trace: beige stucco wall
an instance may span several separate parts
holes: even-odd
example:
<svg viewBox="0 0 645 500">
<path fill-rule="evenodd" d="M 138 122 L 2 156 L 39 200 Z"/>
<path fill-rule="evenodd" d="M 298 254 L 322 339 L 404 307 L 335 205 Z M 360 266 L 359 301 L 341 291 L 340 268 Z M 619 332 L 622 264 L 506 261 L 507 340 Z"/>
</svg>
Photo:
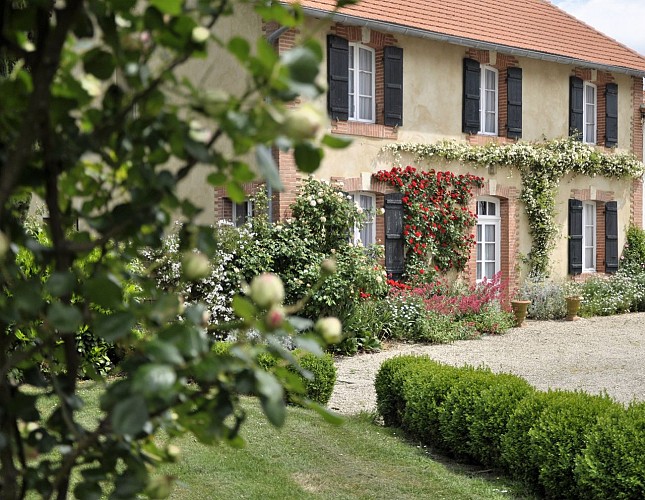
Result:
<svg viewBox="0 0 645 500">
<path fill-rule="evenodd" d="M 466 47 L 447 43 L 397 35 L 398 45 L 404 49 L 404 109 L 403 116 L 404 124 L 398 131 L 397 142 L 433 143 L 445 139 L 465 141 L 467 136 L 462 133 L 462 61 L 466 54 Z M 569 77 L 576 67 L 528 58 L 518 58 L 519 65 L 523 70 L 523 141 L 537 141 L 567 136 L 569 125 Z M 361 172 L 372 171 L 379 150 L 392 140 L 355 136 L 353 145 L 343 151 L 328 151 L 318 174 L 322 177 L 343 175 L 349 177 L 357 176 Z M 619 150 L 630 151 L 631 145 L 632 113 L 631 79 L 628 75 L 614 74 L 619 90 Z M 324 48 L 326 42 L 325 37 L 329 29 L 318 29 L 318 40 Z M 321 96 L 317 102 L 322 111 L 326 113 L 326 96 Z M 326 78 L 326 66 L 322 65 L 322 76 Z"/>
<path fill-rule="evenodd" d="M 224 49 L 212 42 L 209 46 L 209 54 L 207 59 L 192 59 L 175 71 L 179 78 L 185 77 L 191 79 L 192 83 L 201 88 L 210 90 L 221 89 L 230 94 L 241 95 L 251 83 L 247 72 L 243 70 L 239 62 Z M 212 224 L 216 222 L 214 208 L 214 188 L 206 181 L 206 177 L 213 171 L 212 167 L 200 165 L 196 167 L 178 186 L 178 193 L 180 197 L 189 199 L 203 210 L 196 220 L 200 224 Z M 235 16 L 222 18 L 216 25 L 216 36 L 225 43 L 235 36 L 241 36 L 248 39 L 254 52 L 255 40 L 262 35 L 262 23 L 258 15 L 254 13 L 251 5 L 237 4 Z M 226 154 L 230 153 L 231 149 L 224 138 L 217 142 L 218 149 Z M 252 164 L 254 158 L 250 155 L 245 160 Z"/>
</svg>

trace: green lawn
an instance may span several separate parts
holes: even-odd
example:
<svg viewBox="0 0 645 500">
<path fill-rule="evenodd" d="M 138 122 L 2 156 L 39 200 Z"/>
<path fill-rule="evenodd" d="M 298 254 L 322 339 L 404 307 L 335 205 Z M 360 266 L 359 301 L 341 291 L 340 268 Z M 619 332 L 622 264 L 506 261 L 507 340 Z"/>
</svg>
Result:
<svg viewBox="0 0 645 500">
<path fill-rule="evenodd" d="M 424 449 L 410 444 L 398 432 L 372 423 L 372 419 L 365 415 L 349 418 L 339 427 L 326 423 L 317 414 L 298 408 L 290 408 L 284 428 L 276 429 L 267 422 L 254 402 L 248 401 L 249 416 L 241 431 L 248 444 L 244 449 L 234 449 L 226 445 L 211 447 L 202 445 L 189 435 L 173 441 L 181 450 L 180 462 L 164 466 L 159 472 L 175 476 L 177 480 L 172 498 L 179 499 L 346 499 L 472 499 L 523 498 L 523 490 L 506 478 L 497 478 L 488 471 L 434 459 Z M 82 384 L 81 394 L 88 404 L 86 418 L 97 418 L 96 403 L 97 392 L 88 384 Z"/>
</svg>

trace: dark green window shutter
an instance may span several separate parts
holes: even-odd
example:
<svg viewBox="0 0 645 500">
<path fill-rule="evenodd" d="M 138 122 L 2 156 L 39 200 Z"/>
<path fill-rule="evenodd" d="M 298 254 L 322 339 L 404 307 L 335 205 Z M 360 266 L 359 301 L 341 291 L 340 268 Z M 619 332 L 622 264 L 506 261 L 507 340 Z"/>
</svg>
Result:
<svg viewBox="0 0 645 500">
<path fill-rule="evenodd" d="M 582 201 L 574 199 L 569 199 L 569 229 L 568 262 L 569 274 L 575 275 L 582 273 L 582 258 L 583 250 L 582 246 L 583 232 L 583 205 Z"/>
<path fill-rule="evenodd" d="M 617 145 L 618 141 L 618 86 L 614 83 L 610 83 L 606 85 L 605 93 L 606 101 L 606 136 L 605 145 L 608 147 L 613 147 Z"/>
<path fill-rule="evenodd" d="M 405 268 L 404 263 L 403 217 L 403 210 L 402 193 L 385 194 L 385 260 L 386 271 L 389 277 L 396 280 L 401 280 Z"/>
<path fill-rule="evenodd" d="M 520 138 L 522 135 L 522 68 L 510 67 L 507 70 L 507 94 L 508 98 L 507 109 L 507 137 L 514 138 Z"/>
<path fill-rule="evenodd" d="M 401 126 L 403 122 L 403 49 L 392 46 L 386 46 L 384 49 L 384 123 L 388 126 Z"/>
<path fill-rule="evenodd" d="M 612 201 L 605 204 L 605 273 L 615 273 L 618 269 L 619 262 L 618 247 L 618 232 L 617 209 L 617 201 Z"/>
<path fill-rule="evenodd" d="M 465 133 L 477 134 L 480 129 L 480 79 L 481 71 L 479 62 L 466 58 L 463 62 L 463 95 L 462 130 Z"/>
<path fill-rule="evenodd" d="M 346 39 L 333 35 L 328 35 L 327 40 L 327 49 L 328 93 L 328 111 L 331 118 L 341 120 L 347 120 L 349 115 L 349 45 Z"/>
<path fill-rule="evenodd" d="M 582 140 L 582 134 L 584 125 L 583 121 L 584 99 L 584 84 L 582 79 L 572 76 L 570 79 L 570 104 L 569 127 L 569 133 L 570 137 L 575 135 L 577 139 Z"/>
</svg>

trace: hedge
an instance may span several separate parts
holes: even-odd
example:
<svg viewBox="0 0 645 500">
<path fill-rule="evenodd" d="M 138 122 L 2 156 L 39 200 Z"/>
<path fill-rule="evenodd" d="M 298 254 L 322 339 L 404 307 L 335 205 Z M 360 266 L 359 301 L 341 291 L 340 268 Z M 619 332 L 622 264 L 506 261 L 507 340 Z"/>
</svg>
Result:
<svg viewBox="0 0 645 500">
<path fill-rule="evenodd" d="M 310 373 L 312 377 L 305 377 L 292 366 L 286 368 L 287 373 L 280 373 L 280 375 L 292 379 L 290 384 L 293 388 L 292 394 L 302 394 L 310 400 L 324 405 L 328 403 L 331 397 L 336 380 L 336 369 L 331 355 L 326 353 L 319 356 L 296 348 L 292 353 L 301 368 Z M 254 355 L 256 363 L 265 370 L 278 373 L 285 370 L 277 358 L 266 352 L 262 352 Z M 212 349 L 226 356 L 235 344 L 228 342 L 215 342 Z"/>
<path fill-rule="evenodd" d="M 426 357 L 403 356 L 384 361 L 376 377 L 377 406 L 386 424 L 403 428 L 412 438 L 431 446 L 441 448 L 456 456 L 470 459 L 487 466 L 500 467 L 535 489 L 537 493 L 552 498 L 615 498 L 628 499 L 645 498 L 645 403 L 634 403 L 628 409 L 607 397 L 571 391 L 537 391 L 521 378 L 510 374 L 494 374 L 488 368 L 456 367 L 441 364 Z"/>
</svg>

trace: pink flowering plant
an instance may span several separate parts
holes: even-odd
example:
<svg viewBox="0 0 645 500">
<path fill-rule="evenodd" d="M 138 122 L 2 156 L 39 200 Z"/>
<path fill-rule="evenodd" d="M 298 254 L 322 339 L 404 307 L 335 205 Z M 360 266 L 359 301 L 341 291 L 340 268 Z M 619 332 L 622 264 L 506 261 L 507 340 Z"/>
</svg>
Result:
<svg viewBox="0 0 645 500">
<path fill-rule="evenodd" d="M 417 322 L 422 322 L 429 319 L 436 322 L 438 316 L 449 321 L 451 328 L 461 335 L 450 340 L 463 337 L 464 332 L 469 336 L 485 333 L 494 334 L 502 333 L 512 326 L 512 315 L 502 307 L 502 301 L 505 291 L 499 272 L 492 279 L 483 281 L 475 285 L 468 285 L 458 282 L 451 282 L 446 279 L 438 279 L 431 283 L 425 283 L 404 287 L 392 282 L 388 299 L 399 307 L 403 305 L 408 308 L 423 309 L 418 314 Z"/>
<path fill-rule="evenodd" d="M 408 165 L 403 169 L 398 167 L 377 172 L 374 176 L 377 180 L 391 184 L 403 194 L 404 218 L 404 227 L 403 234 L 406 247 L 406 275 L 409 281 L 431 283 L 438 274 L 453 269 L 459 271 L 463 270 L 469 258 L 471 250 L 475 243 L 475 236 L 469 231 L 476 224 L 476 216 L 468 207 L 473 194 L 472 189 L 483 185 L 483 178 L 470 174 L 456 175 L 449 171 L 420 171 Z"/>
</svg>

